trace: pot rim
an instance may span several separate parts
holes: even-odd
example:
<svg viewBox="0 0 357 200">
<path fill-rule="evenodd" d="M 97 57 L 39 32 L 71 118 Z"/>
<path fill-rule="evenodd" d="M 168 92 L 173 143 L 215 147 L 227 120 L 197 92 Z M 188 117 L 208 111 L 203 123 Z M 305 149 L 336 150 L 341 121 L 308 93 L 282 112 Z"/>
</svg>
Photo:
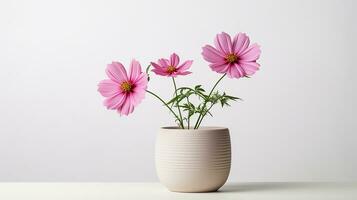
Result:
<svg viewBox="0 0 357 200">
<path fill-rule="evenodd" d="M 165 127 L 160 127 L 160 130 L 166 130 L 170 131 L 168 130 L 179 131 L 191 131 L 189 132 L 196 131 L 215 131 L 228 130 L 228 128 L 227 127 L 213 126 L 202 126 L 197 129 L 193 129 L 193 127 L 190 127 L 190 129 L 182 129 L 177 126 L 163 126 Z"/>
</svg>

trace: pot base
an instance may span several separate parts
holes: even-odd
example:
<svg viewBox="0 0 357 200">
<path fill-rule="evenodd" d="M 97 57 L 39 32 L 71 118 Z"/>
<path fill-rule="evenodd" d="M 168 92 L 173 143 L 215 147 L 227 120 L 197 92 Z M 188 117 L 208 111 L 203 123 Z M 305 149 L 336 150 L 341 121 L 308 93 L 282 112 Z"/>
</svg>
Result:
<svg viewBox="0 0 357 200">
<path fill-rule="evenodd" d="M 212 190 L 193 190 L 195 191 L 184 190 L 180 191 L 182 190 L 171 190 L 169 187 L 168 189 L 169 191 L 179 193 L 212 193 L 217 192 L 219 188 Z"/>
</svg>

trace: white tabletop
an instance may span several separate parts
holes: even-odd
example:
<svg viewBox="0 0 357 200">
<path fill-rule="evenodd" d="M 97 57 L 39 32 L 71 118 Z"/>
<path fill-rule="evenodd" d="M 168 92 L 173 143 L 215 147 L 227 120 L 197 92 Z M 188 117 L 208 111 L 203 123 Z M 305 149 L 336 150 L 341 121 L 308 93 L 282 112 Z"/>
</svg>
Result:
<svg viewBox="0 0 357 200">
<path fill-rule="evenodd" d="M 357 200 L 357 183 L 278 183 L 228 183 L 217 192 L 211 193 L 176 193 L 170 192 L 158 183 L 0 183 L 0 200 L 7 200 L 19 199 L 24 200 L 88 200 L 114 200 L 122 199 L 129 200 L 133 199 L 158 200 L 164 199 L 173 200 L 177 199 L 194 200 L 198 200 L 202 199 L 209 200 L 221 200 L 230 199 L 255 200 L 262 199 L 266 200 L 293 199 L 304 200 L 319 199 L 324 200 L 329 199 Z"/>
</svg>

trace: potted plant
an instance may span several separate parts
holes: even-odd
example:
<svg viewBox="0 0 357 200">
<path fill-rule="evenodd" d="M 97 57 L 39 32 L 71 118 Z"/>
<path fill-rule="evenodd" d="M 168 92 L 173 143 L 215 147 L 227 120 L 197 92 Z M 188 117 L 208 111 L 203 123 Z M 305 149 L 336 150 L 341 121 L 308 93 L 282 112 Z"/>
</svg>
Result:
<svg viewBox="0 0 357 200">
<path fill-rule="evenodd" d="M 115 110 L 121 115 L 128 115 L 133 112 L 135 107 L 144 99 L 145 93 L 148 93 L 160 101 L 171 114 L 174 119 L 176 126 L 163 127 L 159 130 L 156 143 L 155 158 L 157 173 L 160 180 L 169 190 L 180 192 L 208 192 L 218 190 L 226 181 L 230 172 L 231 160 L 231 150 L 230 137 L 228 128 L 211 126 L 202 127 L 202 123 L 205 117 L 211 114 L 212 107 L 216 105 L 227 106 L 232 101 L 241 99 L 216 90 L 217 85 L 226 77 L 231 78 L 240 78 L 252 76 L 261 67 L 257 62 L 261 52 L 258 44 L 250 44 L 249 37 L 243 33 L 237 33 L 233 39 L 225 32 L 215 35 L 214 46 L 205 45 L 202 52 L 203 58 L 210 63 L 209 68 L 222 75 L 218 79 L 208 93 L 200 84 L 193 87 L 178 87 L 175 80 L 178 77 L 190 74 L 189 69 L 194 61 L 188 60 L 181 63 L 178 55 L 174 53 L 168 59 L 162 58 L 155 62 L 151 62 L 144 73 L 138 61 L 132 60 L 128 73 L 123 65 L 119 62 L 113 62 L 107 66 L 106 73 L 109 79 L 101 81 L 98 85 L 98 92 L 105 97 L 104 104 L 108 109 Z M 171 99 L 165 100 L 156 93 L 148 89 L 149 75 L 150 70 L 160 76 L 165 76 L 171 79 L 173 86 L 173 95 Z"/>
</svg>

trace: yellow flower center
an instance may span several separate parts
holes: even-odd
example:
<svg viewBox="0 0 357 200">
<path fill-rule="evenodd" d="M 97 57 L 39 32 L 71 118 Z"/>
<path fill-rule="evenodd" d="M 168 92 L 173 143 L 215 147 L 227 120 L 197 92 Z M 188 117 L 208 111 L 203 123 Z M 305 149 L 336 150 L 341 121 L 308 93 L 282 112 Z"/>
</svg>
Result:
<svg viewBox="0 0 357 200">
<path fill-rule="evenodd" d="M 232 54 L 228 54 L 225 59 L 227 59 L 225 60 L 229 63 L 234 63 L 238 61 L 238 58 L 235 54 L 231 53 Z"/>
<path fill-rule="evenodd" d="M 168 66 L 166 71 L 171 74 L 176 71 L 176 68 L 173 66 Z"/>
<path fill-rule="evenodd" d="M 125 92 L 131 92 L 133 88 L 133 84 L 127 81 L 123 82 L 120 84 L 120 86 L 121 90 Z"/>
</svg>

